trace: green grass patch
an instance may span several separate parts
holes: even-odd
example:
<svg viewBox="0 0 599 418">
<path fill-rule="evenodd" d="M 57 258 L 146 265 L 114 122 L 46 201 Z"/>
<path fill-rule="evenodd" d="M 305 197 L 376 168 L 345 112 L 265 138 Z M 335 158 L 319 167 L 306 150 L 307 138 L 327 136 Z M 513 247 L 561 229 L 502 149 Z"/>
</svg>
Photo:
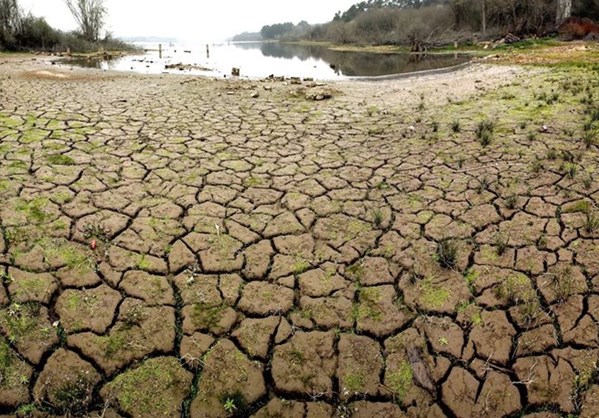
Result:
<svg viewBox="0 0 599 418">
<path fill-rule="evenodd" d="M 75 163 L 74 159 L 68 156 L 60 154 L 54 154 L 46 157 L 46 159 L 50 165 L 61 165 L 65 166 L 74 165 Z"/>
</svg>

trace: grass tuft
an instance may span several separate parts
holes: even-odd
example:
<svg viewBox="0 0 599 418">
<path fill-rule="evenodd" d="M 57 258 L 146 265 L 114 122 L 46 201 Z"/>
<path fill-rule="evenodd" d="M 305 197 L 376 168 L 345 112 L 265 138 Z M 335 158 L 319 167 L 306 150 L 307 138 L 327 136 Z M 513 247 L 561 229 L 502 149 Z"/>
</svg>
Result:
<svg viewBox="0 0 599 418">
<path fill-rule="evenodd" d="M 479 122 L 477 126 L 475 131 L 477 139 L 483 147 L 489 146 L 492 141 L 494 131 L 495 129 L 495 125 L 493 121 L 488 120 L 484 120 Z"/>
<path fill-rule="evenodd" d="M 458 245 L 454 240 L 450 239 L 443 239 L 437 243 L 436 258 L 439 264 L 444 268 L 451 269 L 455 267 L 457 261 L 458 251 Z"/>
</svg>

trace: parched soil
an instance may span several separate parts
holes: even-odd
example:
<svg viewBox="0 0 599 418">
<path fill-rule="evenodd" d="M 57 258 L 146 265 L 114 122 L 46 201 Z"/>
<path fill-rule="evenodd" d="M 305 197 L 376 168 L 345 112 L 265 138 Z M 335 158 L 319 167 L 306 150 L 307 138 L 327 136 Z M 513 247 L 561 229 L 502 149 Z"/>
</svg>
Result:
<svg viewBox="0 0 599 418">
<path fill-rule="evenodd" d="M 475 65 L 457 72 L 376 82 L 299 83 L 120 74 L 51 66 L 44 58 L 0 57 L 0 416 L 176 417 L 346 417 L 596 417 L 599 406 L 599 182 L 598 177 L 599 73 L 592 66 L 530 67 Z"/>
</svg>

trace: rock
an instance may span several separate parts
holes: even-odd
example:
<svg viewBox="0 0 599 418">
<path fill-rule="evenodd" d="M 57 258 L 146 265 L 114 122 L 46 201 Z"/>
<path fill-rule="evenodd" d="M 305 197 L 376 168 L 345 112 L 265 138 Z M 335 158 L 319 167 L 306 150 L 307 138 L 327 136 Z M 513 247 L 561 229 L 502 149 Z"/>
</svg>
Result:
<svg viewBox="0 0 599 418">
<path fill-rule="evenodd" d="M 236 77 L 240 76 L 240 69 L 235 67 L 233 67 L 231 73 L 232 76 L 236 76 Z"/>
<path fill-rule="evenodd" d="M 199 71 L 212 71 L 212 69 L 200 65 L 194 64 L 184 64 L 180 62 L 181 63 L 172 64 L 168 64 L 164 66 L 165 70 L 192 71 L 190 70 Z"/>
<path fill-rule="evenodd" d="M 319 101 L 329 99 L 333 97 L 333 94 L 331 90 L 323 88 L 319 88 L 315 87 L 307 90 L 306 91 L 304 95 L 306 99 L 306 100 Z"/>
</svg>

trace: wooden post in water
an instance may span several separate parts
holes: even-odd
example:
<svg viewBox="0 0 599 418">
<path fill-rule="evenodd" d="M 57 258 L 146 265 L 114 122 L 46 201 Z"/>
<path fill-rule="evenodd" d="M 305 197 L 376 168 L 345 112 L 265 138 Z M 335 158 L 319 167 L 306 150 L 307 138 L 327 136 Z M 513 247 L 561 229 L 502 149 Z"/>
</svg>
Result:
<svg viewBox="0 0 599 418">
<path fill-rule="evenodd" d="M 207 59 L 211 58 L 210 57 L 210 53 L 209 44 L 206 44 L 206 51 Z"/>
<path fill-rule="evenodd" d="M 159 59 L 162 59 L 162 45 L 160 42 L 159 47 Z"/>
</svg>

